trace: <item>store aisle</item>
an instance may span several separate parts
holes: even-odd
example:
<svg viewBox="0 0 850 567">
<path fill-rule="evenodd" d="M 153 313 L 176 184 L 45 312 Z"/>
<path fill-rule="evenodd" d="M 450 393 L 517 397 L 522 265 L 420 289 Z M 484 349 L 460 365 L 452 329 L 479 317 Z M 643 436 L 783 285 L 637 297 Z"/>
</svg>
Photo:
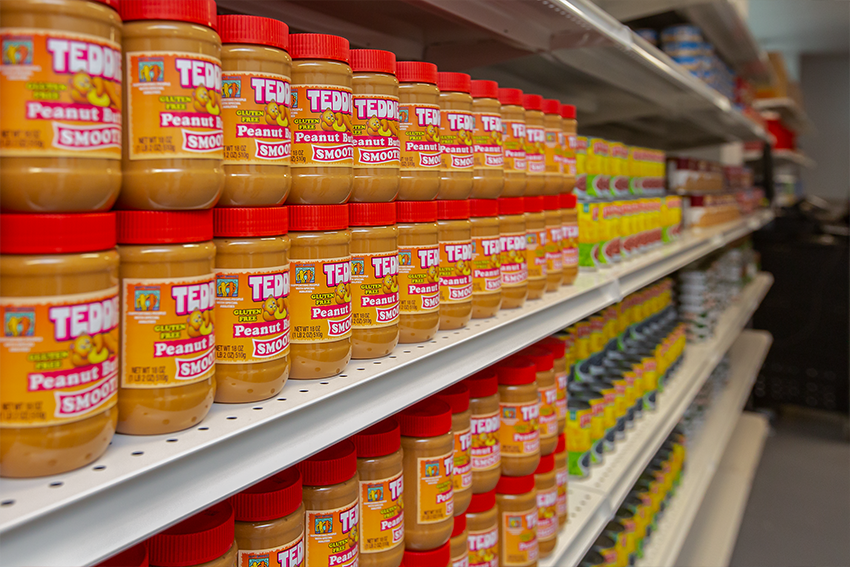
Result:
<svg viewBox="0 0 850 567">
<path fill-rule="evenodd" d="M 830 417 L 796 410 L 780 414 L 767 441 L 756 475 L 731 562 L 732 567 L 850 566 L 850 540 L 847 536 L 850 517 L 850 448 L 842 422 Z"/>
</svg>

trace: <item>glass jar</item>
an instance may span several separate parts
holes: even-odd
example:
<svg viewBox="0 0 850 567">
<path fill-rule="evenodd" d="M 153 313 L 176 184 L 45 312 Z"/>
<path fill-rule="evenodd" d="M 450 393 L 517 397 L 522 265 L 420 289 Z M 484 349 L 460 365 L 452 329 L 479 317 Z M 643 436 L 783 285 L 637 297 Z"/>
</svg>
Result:
<svg viewBox="0 0 850 567">
<path fill-rule="evenodd" d="M 437 224 L 437 203 L 433 201 L 396 201 L 396 210 L 398 226 L 400 315 L 399 320 L 399 342 L 404 344 L 430 341 L 436 334 L 440 322 L 439 299 L 439 263 L 440 257 L 439 234 Z"/>
<path fill-rule="evenodd" d="M 538 551 L 536 523 L 537 519 L 537 496 L 534 474 L 520 476 L 502 476 L 496 488 L 496 499 L 499 515 L 500 567 L 537 567 Z"/>
<path fill-rule="evenodd" d="M 528 278 L 528 299 L 530 300 L 542 298 L 547 286 L 546 255 L 545 249 L 546 235 L 545 215 L 542 211 L 543 203 L 543 197 L 524 197 L 524 204 L 526 227 L 526 247 Z"/>
<path fill-rule="evenodd" d="M 557 486 L 557 509 L 558 523 L 559 527 L 566 525 L 568 518 L 568 476 L 569 478 L 567 447 L 565 433 L 558 436 L 558 443 L 554 454 L 556 482 Z"/>
<path fill-rule="evenodd" d="M 536 374 L 535 378 L 537 384 L 540 404 L 538 426 L 540 442 L 540 450 L 542 455 L 549 455 L 554 451 L 557 444 L 558 424 L 556 403 L 557 399 L 557 388 L 553 364 L 554 360 L 552 353 L 548 349 L 538 346 L 533 346 L 519 351 L 521 355 L 528 358 L 536 364 Z"/>
<path fill-rule="evenodd" d="M 437 198 L 444 200 L 468 199 L 472 190 L 474 177 L 473 166 L 474 161 L 472 136 L 475 128 L 475 118 L 472 112 L 473 102 L 470 93 L 470 76 L 462 73 L 450 73 L 438 72 L 438 82 L 440 93 L 441 124 L 440 130 L 441 166 L 441 180 Z"/>
<path fill-rule="evenodd" d="M 523 106 L 525 111 L 526 131 L 526 140 L 525 147 L 526 151 L 527 169 L 525 196 L 541 196 L 544 191 L 546 166 L 545 161 L 545 138 L 544 115 L 542 111 L 542 96 L 533 94 L 523 94 Z"/>
<path fill-rule="evenodd" d="M 498 386 L 498 379 L 494 369 L 490 367 L 475 374 L 465 380 L 470 392 L 470 408 L 472 484 L 472 490 L 475 494 L 488 492 L 494 489 L 501 472 L 501 454 L 499 434 L 500 428 L 500 412 Z"/>
<path fill-rule="evenodd" d="M 499 201 L 499 210 L 501 253 L 502 299 L 501 309 L 508 309 L 517 308 L 523 306 L 528 296 L 528 270 L 526 250 L 526 221 L 524 213 L 524 199 L 520 197 L 501 197 Z"/>
<path fill-rule="evenodd" d="M 501 300 L 501 254 L 500 223 L 498 217 L 498 201 L 494 199 L 470 199 L 470 217 L 472 241 L 472 276 L 473 280 L 472 301 L 472 318 L 486 318 L 494 316 L 500 310 Z"/>
<path fill-rule="evenodd" d="M 545 245 L 546 275 L 546 292 L 556 292 L 562 284 L 563 278 L 563 252 L 562 248 L 563 240 L 563 223 L 560 202 L 560 196 L 547 195 L 543 196 L 543 205 L 545 224 Z"/>
<path fill-rule="evenodd" d="M 544 146 L 546 168 L 545 169 L 544 195 L 557 197 L 560 193 L 564 192 L 563 154 L 560 142 L 562 135 L 562 119 L 560 115 L 561 103 L 553 99 L 543 99 L 542 104 L 542 110 L 544 114 L 545 141 Z"/>
<path fill-rule="evenodd" d="M 212 210 L 175 212 L 155 211 L 117 211 L 121 288 L 121 332 L 122 358 L 119 373 L 118 407 L 119 411 L 117 432 L 147 435 L 170 433 L 197 425 L 210 410 L 216 390 L 215 369 L 215 278 Z M 192 352 L 191 364 L 183 361 L 184 352 Z M 158 367 L 160 374 L 149 373 Z"/>
<path fill-rule="evenodd" d="M 454 517 L 454 525 L 452 535 L 450 540 L 451 556 L 451 567 L 469 567 L 468 555 L 468 536 L 466 514 L 461 514 Z"/>
<path fill-rule="evenodd" d="M 216 300 L 214 310 L 216 326 L 216 403 L 248 403 L 270 398 L 281 391 L 290 373 L 290 359 L 289 252 L 291 243 L 288 235 L 288 211 L 283 207 L 260 208 L 217 208 L 213 210 L 216 278 Z"/>
<path fill-rule="evenodd" d="M 579 230 L 576 195 L 572 194 L 562 194 L 560 198 L 561 210 L 563 226 L 563 237 L 564 237 L 562 249 L 563 253 L 563 285 L 572 285 L 577 277 L 579 269 L 579 248 L 578 244 L 579 234 Z"/>
<path fill-rule="evenodd" d="M 505 183 L 504 160 L 502 145 L 503 131 L 501 116 L 501 104 L 498 97 L 498 84 L 494 81 L 472 80 L 470 92 L 473 98 L 473 113 L 475 120 L 475 129 L 473 133 L 474 177 L 471 198 L 478 199 L 495 199 L 500 196 Z"/>
<path fill-rule="evenodd" d="M 288 204 L 341 204 L 347 202 L 352 192 L 353 176 L 353 144 L 351 110 L 352 104 L 352 72 L 349 63 L 349 41 L 341 37 L 322 34 L 292 34 L 290 38 L 290 50 L 292 57 L 292 81 L 293 103 L 291 110 L 292 123 L 296 126 L 293 131 L 291 168 L 292 176 L 291 190 L 287 200 Z"/>
<path fill-rule="evenodd" d="M 440 247 L 440 264 L 439 271 L 440 293 L 440 330 L 464 328 L 471 318 L 472 310 L 472 272 L 471 267 L 472 253 L 471 224 L 469 220 L 470 209 L 468 200 L 438 200 L 438 224 Z"/>
<path fill-rule="evenodd" d="M 468 540 L 469 567 L 491 567 L 497 563 L 499 555 L 499 516 L 496 504 L 496 494 L 495 489 L 479 494 L 473 494 L 466 516 L 467 520 Z"/>
<path fill-rule="evenodd" d="M 501 106 L 501 113 L 503 129 L 503 149 L 505 181 L 501 196 L 510 198 L 523 196 L 526 188 L 527 167 L 526 144 L 526 131 L 525 110 L 523 106 L 523 94 L 520 89 L 506 88 L 499 88 L 498 93 Z"/>
<path fill-rule="evenodd" d="M 577 167 L 576 161 L 577 139 L 576 109 L 574 105 L 566 104 L 561 104 L 562 132 L 562 147 L 564 162 L 564 183 L 562 193 L 572 193 L 576 185 Z"/>
<path fill-rule="evenodd" d="M 351 232 L 348 228 L 348 205 L 343 205 L 289 206 L 289 223 L 292 245 L 290 250 L 291 320 L 291 379 L 312 379 L 333 376 L 340 373 L 351 358 L 352 347 L 351 328 Z M 329 306 L 327 299 L 333 299 Z"/>
<path fill-rule="evenodd" d="M 540 463 L 534 474 L 537 493 L 537 507 L 538 511 L 537 530 L 537 537 L 540 557 L 548 557 L 556 547 L 559 527 L 557 508 L 558 489 L 556 479 L 555 462 L 553 454 L 541 456 Z"/>
<path fill-rule="evenodd" d="M 452 431 L 454 439 L 453 484 L 454 516 L 459 516 L 465 513 L 472 495 L 471 434 L 470 390 L 462 381 L 439 392 L 435 396 L 449 404 L 452 411 Z"/>
<path fill-rule="evenodd" d="M 225 501 L 212 506 L 169 528 L 151 537 L 147 542 L 150 567 L 167 567 L 177 564 L 189 567 L 238 567 L 238 547 L 234 539 L 235 525 L 233 508 L 229 502 Z"/>
<path fill-rule="evenodd" d="M 501 469 L 502 475 L 521 476 L 533 474 L 539 464 L 540 454 L 539 412 L 540 408 L 539 394 L 536 379 L 536 363 L 525 356 L 513 355 L 497 363 L 496 369 L 498 377 L 501 421 L 500 425 Z"/>
<path fill-rule="evenodd" d="M 436 197 L 441 184 L 440 111 L 440 94 L 437 84 L 437 68 L 435 64 L 413 61 L 399 61 L 396 66 L 399 83 L 399 134 L 401 159 L 398 200 L 431 201 Z"/>
<path fill-rule="evenodd" d="M 555 404 L 559 435 L 563 433 L 565 429 L 567 406 L 567 394 L 568 368 L 566 358 L 566 342 L 565 338 L 551 336 L 540 341 L 535 345 L 543 348 L 549 351 L 553 357 L 553 368 L 555 380 L 556 392 L 556 400 Z"/>
</svg>

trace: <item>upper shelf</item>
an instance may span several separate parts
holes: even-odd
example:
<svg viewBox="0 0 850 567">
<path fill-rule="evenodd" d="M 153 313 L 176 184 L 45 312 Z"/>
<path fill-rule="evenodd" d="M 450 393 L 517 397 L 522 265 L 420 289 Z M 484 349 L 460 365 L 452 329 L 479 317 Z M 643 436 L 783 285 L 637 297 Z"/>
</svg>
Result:
<svg viewBox="0 0 850 567">
<path fill-rule="evenodd" d="M 804 109 L 793 99 L 789 97 L 780 97 L 778 98 L 772 98 L 756 99 L 753 103 L 754 108 L 761 111 L 771 111 L 778 112 L 783 122 L 797 133 L 812 132 L 813 126 Z"/>
</svg>

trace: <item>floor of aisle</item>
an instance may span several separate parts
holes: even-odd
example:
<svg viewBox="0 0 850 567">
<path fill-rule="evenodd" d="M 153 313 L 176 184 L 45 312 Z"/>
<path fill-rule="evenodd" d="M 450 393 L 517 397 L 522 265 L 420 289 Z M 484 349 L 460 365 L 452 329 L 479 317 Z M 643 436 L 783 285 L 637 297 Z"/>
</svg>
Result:
<svg viewBox="0 0 850 567">
<path fill-rule="evenodd" d="M 819 414 L 792 409 L 781 412 L 772 423 L 772 431 L 767 440 L 755 477 L 731 562 L 732 567 L 850 566 L 850 541 L 847 537 L 850 521 L 850 450 L 845 423 L 829 414 Z"/>
</svg>

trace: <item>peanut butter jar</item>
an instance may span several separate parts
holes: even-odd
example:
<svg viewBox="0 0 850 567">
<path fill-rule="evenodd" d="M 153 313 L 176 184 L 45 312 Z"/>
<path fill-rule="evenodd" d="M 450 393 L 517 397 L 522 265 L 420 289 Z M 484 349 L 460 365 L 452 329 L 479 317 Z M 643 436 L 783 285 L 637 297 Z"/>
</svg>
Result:
<svg viewBox="0 0 850 567">
<path fill-rule="evenodd" d="M 535 478 L 533 474 L 521 476 L 502 476 L 496 488 L 496 499 L 499 516 L 499 563 L 500 567 L 536 567 L 539 553 L 537 539 L 537 508 Z"/>
<path fill-rule="evenodd" d="M 550 336 L 534 345 L 548 350 L 553 355 L 553 369 L 555 378 L 556 392 L 556 412 L 558 424 L 558 435 L 564 433 L 566 421 L 567 409 L 567 400 L 568 390 L 567 386 L 568 378 L 568 367 L 566 357 L 566 341 L 561 338 Z"/>
<path fill-rule="evenodd" d="M 302 478 L 296 467 L 285 470 L 238 493 L 229 500 L 234 510 L 235 520 L 235 538 L 238 549 L 238 566 L 264 562 L 268 565 L 299 565 L 304 557 L 304 521 L 305 511 L 302 502 Z"/>
<path fill-rule="evenodd" d="M 122 29 L 117 0 L 88 1 L 66 0 L 51 2 L 39 0 L 0 3 L 4 71 L 0 77 L 0 90 L 3 94 L 0 127 L 4 134 L 0 139 L 0 205 L 5 212 L 80 212 L 109 210 L 117 198 L 121 185 L 121 119 L 122 63 L 121 40 Z M 68 63 L 68 40 L 78 49 L 73 68 Z M 48 44 L 65 40 L 63 52 L 48 50 Z"/>
<path fill-rule="evenodd" d="M 398 199 L 403 200 L 426 201 L 435 199 L 441 184 L 440 111 L 440 92 L 437 86 L 437 66 L 430 63 L 410 61 L 399 61 L 396 66 L 399 83 L 399 135 L 401 160 Z"/>
<path fill-rule="evenodd" d="M 568 465 L 568 457 L 566 441 L 566 434 L 563 433 L 558 436 L 558 443 L 554 454 L 557 489 L 557 512 L 559 528 L 563 527 L 568 522 L 568 480 L 569 476 Z"/>
<path fill-rule="evenodd" d="M 579 231 L 577 207 L 577 198 L 575 194 L 562 194 L 560 197 L 563 233 L 562 247 L 563 257 L 563 285 L 572 285 L 577 277 L 579 270 L 579 258 L 578 243 Z"/>
<path fill-rule="evenodd" d="M 501 116 L 501 106 L 498 93 L 498 82 L 483 80 L 472 80 L 470 92 L 473 98 L 473 113 L 475 121 L 475 128 L 472 135 L 474 163 L 473 172 L 474 177 L 471 198 L 478 199 L 496 199 L 501 195 L 505 182 L 503 147 L 503 128 Z"/>
<path fill-rule="evenodd" d="M 472 136 L 475 128 L 475 119 L 472 112 L 473 102 L 470 92 L 470 76 L 462 73 L 451 73 L 439 72 L 438 82 L 441 118 L 440 135 L 441 161 L 441 180 L 437 199 L 468 199 L 471 193 L 474 179 L 473 168 L 474 161 Z"/>
<path fill-rule="evenodd" d="M 539 464 L 540 456 L 540 444 L 539 421 L 540 402 L 536 377 L 536 363 L 529 357 L 513 355 L 498 363 L 496 367 L 498 377 L 501 421 L 500 426 L 501 470 L 503 476 L 521 476 L 532 474 Z"/>
<path fill-rule="evenodd" d="M 472 318 L 486 318 L 494 316 L 499 310 L 502 302 L 501 291 L 501 246 L 498 201 L 494 199 L 470 199 L 470 215 L 472 243 L 472 259 L 471 263 L 473 280 L 472 301 Z"/>
<path fill-rule="evenodd" d="M 500 269 L 502 281 L 502 309 L 522 308 L 528 296 L 528 276 L 526 228 L 525 206 L 523 197 L 501 197 L 499 201 L 499 211 L 501 254 L 501 262 Z"/>
<path fill-rule="evenodd" d="M 543 212 L 543 197 L 532 197 L 524 197 L 524 204 L 526 227 L 526 249 L 528 272 L 528 300 L 541 299 L 547 287 L 547 268 L 545 247 L 546 243 L 546 229 L 545 216 Z"/>
<path fill-rule="evenodd" d="M 450 542 L 447 543 L 435 549 L 431 550 L 421 551 L 405 550 L 402 567 L 450 567 L 451 563 L 451 551 Z"/>
<path fill-rule="evenodd" d="M 116 429 L 119 350 L 118 261 L 114 212 L 82 214 L 0 214 L 0 279 L 2 283 L 1 310 L 5 331 L 0 339 L 0 396 L 8 406 L 0 415 L 0 477 L 34 477 L 61 473 L 87 465 L 105 452 Z"/>
<path fill-rule="evenodd" d="M 470 392 L 470 419 L 471 441 L 472 489 L 474 494 L 488 492 L 494 489 L 501 473 L 500 414 L 498 379 L 494 368 L 490 367 L 471 376 L 464 381 Z"/>
<path fill-rule="evenodd" d="M 540 557 L 548 557 L 556 547 L 559 527 L 557 508 L 558 486 L 557 487 L 554 454 L 542 456 L 540 463 L 534 474 L 537 499 L 538 518 L 537 523 L 537 537 Z"/>
<path fill-rule="evenodd" d="M 574 105 L 562 104 L 561 108 L 562 126 L 562 142 L 564 184 L 562 192 L 567 193 L 571 193 L 575 188 L 577 172 L 576 167 L 577 132 L 576 109 Z"/>
<path fill-rule="evenodd" d="M 360 480 L 360 514 L 361 527 L 360 550 L 360 564 L 364 567 L 399 567 L 404 551 L 403 454 L 401 449 L 400 428 L 396 419 L 389 418 L 359 433 L 351 438 L 356 447 L 358 472 Z"/>
<path fill-rule="evenodd" d="M 291 379 L 312 379 L 332 376 L 341 373 L 352 356 L 351 232 L 348 228 L 348 205 L 295 205 L 289 207 L 289 225 L 291 242 L 289 278 L 291 287 L 290 317 L 291 321 L 290 354 L 292 360 Z"/>
<path fill-rule="evenodd" d="M 438 225 L 440 245 L 440 264 L 439 271 L 440 293 L 440 330 L 464 328 L 471 318 L 472 312 L 472 272 L 471 268 L 472 250 L 471 230 L 469 200 L 438 200 Z"/>
<path fill-rule="evenodd" d="M 149 567 L 149 558 L 146 544 L 143 542 L 109 558 L 97 564 L 95 567 Z"/>
<path fill-rule="evenodd" d="M 270 18 L 241 15 L 218 16 L 218 29 L 222 42 L 222 89 L 221 112 L 224 129 L 224 161 L 225 185 L 217 207 L 263 207 L 283 204 L 289 193 L 291 182 L 290 166 L 292 141 L 290 108 L 291 102 L 291 58 L 288 53 L 289 43 L 288 25 Z"/>
<path fill-rule="evenodd" d="M 290 193 L 287 199 L 288 204 L 345 204 L 351 195 L 353 183 L 352 89 L 352 71 L 349 65 L 349 41 L 341 37 L 321 34 L 292 34 L 290 38 L 290 52 L 292 56 L 292 84 L 293 100 L 291 109 L 292 131 L 292 180 Z"/>
<path fill-rule="evenodd" d="M 452 475 L 454 458 L 451 408 L 446 402 L 432 397 L 405 409 L 396 415 L 401 429 L 401 442 L 404 458 L 404 507 L 408 512 L 405 516 L 405 548 L 414 551 L 434 550 L 448 543 L 453 529 L 453 482 Z"/>
<path fill-rule="evenodd" d="M 468 387 L 461 382 L 443 390 L 434 396 L 448 403 L 452 411 L 452 431 L 454 439 L 453 485 L 454 513 L 456 517 L 464 514 L 469 504 L 472 492 L 471 441 L 471 423 L 470 392 Z"/>
<path fill-rule="evenodd" d="M 532 360 L 536 366 L 536 379 L 538 390 L 540 407 L 538 425 L 541 455 L 549 455 L 555 450 L 557 443 L 558 429 L 557 396 L 557 385 L 554 370 L 554 358 L 551 350 L 538 346 L 533 346 L 519 351 L 521 355 Z"/>
<path fill-rule="evenodd" d="M 469 567 L 468 552 L 468 536 L 466 514 L 455 515 L 453 530 L 450 541 L 451 567 Z"/>
<path fill-rule="evenodd" d="M 214 263 L 216 248 L 213 242 L 213 212 L 209 210 L 176 212 L 154 211 L 118 211 L 118 250 L 121 260 L 119 273 L 121 280 L 121 364 L 119 368 L 118 432 L 145 435 L 168 433 L 185 429 L 202 421 L 211 407 L 216 391 L 215 305 L 216 291 Z"/>
<path fill-rule="evenodd" d="M 527 167 L 526 186 L 524 196 L 538 196 L 544 193 L 546 165 L 545 160 L 545 134 L 544 115 L 542 111 L 542 96 L 533 94 L 523 94 L 522 102 L 525 111 L 526 131 L 526 139 L 525 144 Z"/>
<path fill-rule="evenodd" d="M 563 224 L 560 201 L 560 195 L 544 195 L 543 200 L 543 208 L 546 232 L 545 236 L 546 240 L 544 247 L 546 264 L 546 292 L 553 292 L 558 290 L 562 284 L 563 278 L 563 252 L 562 248 L 563 234 Z"/>
<path fill-rule="evenodd" d="M 234 512 L 230 503 L 225 500 L 151 537 L 147 542 L 150 567 L 235 567 L 239 566 L 238 548 L 234 539 L 235 531 Z"/>
<path fill-rule="evenodd" d="M 391 202 L 398 195 L 400 158 L 399 125 L 399 83 L 396 77 L 396 64 L 395 55 L 389 51 L 362 49 L 351 51 L 351 65 L 353 73 L 353 107 L 352 111 L 353 133 L 354 170 L 352 202 Z"/>
<path fill-rule="evenodd" d="M 523 106 L 523 94 L 520 89 L 506 88 L 499 88 L 498 92 L 501 109 L 503 132 L 502 144 L 503 150 L 505 182 L 500 197 L 520 197 L 524 195 L 526 187 L 527 169 L 526 142 L 526 125 L 525 110 Z"/>
<path fill-rule="evenodd" d="M 544 114 L 544 127 L 545 135 L 544 150 L 545 156 L 544 195 L 557 196 L 564 191 L 563 154 L 561 143 L 563 125 L 560 113 L 561 109 L 561 103 L 553 99 L 543 99 L 541 108 Z"/>
<path fill-rule="evenodd" d="M 358 566 L 361 529 L 359 509 L 360 486 L 355 445 L 351 440 L 346 439 L 295 465 L 301 474 L 303 486 L 303 502 L 305 510 L 305 552 L 303 566 L 308 567 L 321 567 L 331 565 L 342 567 Z"/>
<path fill-rule="evenodd" d="M 399 342 L 405 344 L 429 341 L 435 336 L 439 326 L 440 317 L 439 306 L 439 269 L 440 257 L 439 234 L 437 223 L 437 203 L 433 201 L 396 201 L 399 250 L 399 291 L 400 297 Z"/>
<path fill-rule="evenodd" d="M 123 101 L 122 188 L 116 205 L 121 209 L 165 210 L 209 209 L 217 203 L 224 186 L 224 137 L 221 101 L 222 91 L 221 42 L 217 31 L 216 6 L 214 0 L 188 0 L 181 2 L 151 2 L 147 0 L 127 0 L 119 3 L 124 26 L 123 39 L 125 84 Z"/>
<path fill-rule="evenodd" d="M 499 516 L 496 504 L 496 496 L 495 489 L 487 492 L 473 495 L 466 515 L 469 567 L 491 567 L 497 564 L 499 555 Z"/>
<path fill-rule="evenodd" d="M 379 358 L 388 355 L 399 342 L 399 290 L 398 229 L 396 225 L 396 203 L 349 203 L 349 223 L 351 230 L 352 273 L 351 277 L 353 317 L 352 322 L 352 358 L 357 359 Z"/>
<path fill-rule="evenodd" d="M 260 208 L 217 208 L 213 210 L 214 223 L 215 265 L 216 375 L 217 385 L 215 401 L 222 403 L 247 403 L 269 398 L 280 392 L 290 374 L 290 294 L 288 212 L 284 207 Z"/>
</svg>

